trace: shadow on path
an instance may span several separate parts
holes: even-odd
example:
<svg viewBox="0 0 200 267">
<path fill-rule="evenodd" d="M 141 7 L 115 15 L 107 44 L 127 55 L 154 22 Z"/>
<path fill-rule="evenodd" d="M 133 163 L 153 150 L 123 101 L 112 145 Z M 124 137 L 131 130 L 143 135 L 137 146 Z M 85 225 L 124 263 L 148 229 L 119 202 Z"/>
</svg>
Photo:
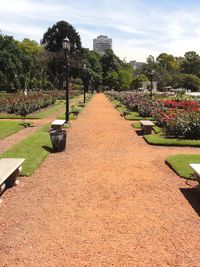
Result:
<svg viewBox="0 0 200 267">
<path fill-rule="evenodd" d="M 187 200 L 198 215 L 200 216 L 200 192 L 195 188 L 180 188 L 181 193 L 182 193 Z"/>
<path fill-rule="evenodd" d="M 42 146 L 42 148 L 51 153 L 53 153 L 53 149 L 51 147 L 47 146 Z"/>
</svg>

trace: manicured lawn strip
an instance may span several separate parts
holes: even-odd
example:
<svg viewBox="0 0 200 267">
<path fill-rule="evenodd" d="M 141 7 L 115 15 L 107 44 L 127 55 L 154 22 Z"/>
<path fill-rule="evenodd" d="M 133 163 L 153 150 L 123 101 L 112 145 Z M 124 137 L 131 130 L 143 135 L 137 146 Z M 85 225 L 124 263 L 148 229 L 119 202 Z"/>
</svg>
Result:
<svg viewBox="0 0 200 267">
<path fill-rule="evenodd" d="M 130 112 L 130 114 L 124 117 L 127 120 L 136 120 L 134 121 L 141 120 L 152 120 L 150 121 L 155 120 L 151 117 L 143 117 L 139 116 L 139 113 L 137 112 Z M 113 100 L 109 99 L 109 100 L 120 113 L 123 113 L 124 111 L 128 111 L 127 107 L 121 103 L 121 102 L 117 100 Z M 116 107 L 116 105 L 120 105 L 120 107 Z"/>
<path fill-rule="evenodd" d="M 25 161 L 22 166 L 23 166 L 22 174 L 21 175 L 25 176 L 29 176 L 33 174 L 36 169 L 41 165 L 44 160 L 49 154 L 51 152 L 52 146 L 49 133 L 48 131 L 50 128 L 50 124 L 47 124 L 44 126 L 36 132 L 20 142 L 16 144 L 4 153 L 0 154 L 0 158 L 6 158 L 4 157 L 11 158 L 17 158 L 17 157 L 21 158 L 25 158 Z M 72 104 L 80 101 L 80 97 L 76 97 L 71 103 L 72 106 Z M 68 128 L 67 124 L 64 128 Z"/>
<path fill-rule="evenodd" d="M 127 110 L 126 106 L 121 103 L 121 102 L 117 100 L 113 100 L 109 99 L 109 100 L 117 110 L 121 113 L 123 113 L 124 111 L 128 111 Z"/>
<path fill-rule="evenodd" d="M 79 96 L 79 97 L 70 102 L 70 108 L 69 112 L 71 112 L 72 111 L 71 106 L 74 106 L 76 110 L 78 110 L 80 114 L 82 112 L 85 107 L 92 97 L 92 95 L 90 95 L 89 98 L 89 100 L 86 100 L 86 105 L 85 103 L 84 107 L 80 106 L 79 103 L 83 104 L 83 102 L 81 101 L 83 97 L 84 96 Z M 70 120 L 74 120 L 77 119 L 78 116 L 75 115 L 71 113 L 69 117 Z M 65 119 L 65 113 L 61 114 L 57 119 L 63 119 L 61 120 Z"/>
<path fill-rule="evenodd" d="M 0 155 L 0 157 L 9 158 L 25 158 L 25 163 L 24 161 L 23 166 L 22 175 L 26 176 L 30 176 L 41 164 L 48 155 L 49 154 L 52 147 L 50 137 L 48 131 L 50 127 L 49 123 L 43 127 L 35 133 L 18 143 L 8 150 Z"/>
<path fill-rule="evenodd" d="M 162 128 L 158 127 L 159 126 L 154 126 L 153 129 L 156 134 L 162 134 L 163 132 Z"/>
<path fill-rule="evenodd" d="M 200 140 L 187 140 L 183 139 L 167 138 L 162 135 L 162 132 L 161 134 L 157 134 L 145 135 L 144 138 L 147 142 L 148 143 L 152 145 L 172 146 L 187 146 L 196 147 L 200 147 Z"/>
<path fill-rule="evenodd" d="M 133 128 L 137 129 L 141 129 L 141 126 L 140 122 L 134 122 L 132 125 Z"/>
<path fill-rule="evenodd" d="M 55 104 L 52 106 L 43 110 L 43 111 L 33 113 L 32 115 L 28 115 L 27 118 L 37 119 L 41 119 L 47 117 L 56 112 L 60 109 L 65 107 L 65 101 L 63 100 L 57 100 Z"/>
<path fill-rule="evenodd" d="M 40 119 L 40 118 L 44 118 L 54 113 L 55 112 L 56 112 L 60 109 L 65 107 L 65 100 L 57 100 L 56 104 L 50 109 L 50 108 L 41 112 L 37 118 Z M 80 96 L 74 97 L 69 100 L 71 103 L 71 104 L 75 102 L 75 103 L 79 101 L 80 101 L 80 100 L 82 96 L 81 94 Z"/>
<path fill-rule="evenodd" d="M 0 121 L 0 139 L 2 139 L 15 133 L 23 129 L 24 129 L 24 125 L 22 123 L 15 121 Z"/>
<path fill-rule="evenodd" d="M 125 116 L 125 119 L 130 120 L 151 120 L 149 121 L 155 120 L 151 117 L 143 117 L 139 116 L 139 113 L 137 112 L 131 112 L 129 115 Z"/>
<path fill-rule="evenodd" d="M 177 154 L 179 155 L 174 155 L 167 158 L 165 162 L 177 173 L 180 177 L 190 179 L 194 179 L 192 173 L 193 175 L 193 172 L 191 168 L 189 166 L 190 163 L 195 163 L 200 164 L 200 154 Z"/>
</svg>

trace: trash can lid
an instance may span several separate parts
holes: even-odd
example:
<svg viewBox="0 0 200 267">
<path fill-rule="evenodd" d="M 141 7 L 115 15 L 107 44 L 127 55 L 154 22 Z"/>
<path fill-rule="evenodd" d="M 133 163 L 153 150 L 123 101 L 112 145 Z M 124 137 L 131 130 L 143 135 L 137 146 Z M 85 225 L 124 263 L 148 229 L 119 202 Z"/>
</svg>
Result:
<svg viewBox="0 0 200 267">
<path fill-rule="evenodd" d="M 65 122 L 65 120 L 55 120 L 50 124 L 53 125 L 63 126 Z"/>
</svg>

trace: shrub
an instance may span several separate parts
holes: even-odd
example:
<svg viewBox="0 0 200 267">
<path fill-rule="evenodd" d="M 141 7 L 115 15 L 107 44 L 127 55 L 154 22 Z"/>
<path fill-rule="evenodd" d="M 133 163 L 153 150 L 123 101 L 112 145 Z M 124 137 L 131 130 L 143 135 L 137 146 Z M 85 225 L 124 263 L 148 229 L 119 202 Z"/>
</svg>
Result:
<svg viewBox="0 0 200 267">
<path fill-rule="evenodd" d="M 190 139 L 200 139 L 200 111 L 196 110 L 189 110 L 187 111 L 178 111 L 173 114 L 170 115 L 172 116 L 167 116 L 167 115 L 163 117 L 163 128 L 166 135 L 172 137 Z"/>
<path fill-rule="evenodd" d="M 39 109 L 47 107 L 47 106 L 55 103 L 56 99 L 57 98 L 53 95 L 49 94 L 45 94 L 41 92 L 36 92 L 38 93 L 33 92 L 35 93 L 29 93 L 26 97 L 23 93 L 9 94 L 8 94 L 0 99 L 0 112 L 13 113 L 17 114 L 26 113 L 26 114 L 31 113 Z"/>
</svg>

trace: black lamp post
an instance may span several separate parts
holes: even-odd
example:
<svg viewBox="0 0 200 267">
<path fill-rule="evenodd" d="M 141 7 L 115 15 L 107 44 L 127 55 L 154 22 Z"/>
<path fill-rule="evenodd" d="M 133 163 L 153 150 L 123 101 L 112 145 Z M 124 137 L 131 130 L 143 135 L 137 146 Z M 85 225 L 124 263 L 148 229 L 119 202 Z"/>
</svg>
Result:
<svg viewBox="0 0 200 267">
<path fill-rule="evenodd" d="M 90 90 L 93 94 L 93 84 L 94 80 L 93 77 L 91 77 L 90 82 Z"/>
<path fill-rule="evenodd" d="M 136 75 L 135 84 L 136 94 L 138 91 L 138 75 Z"/>
<path fill-rule="evenodd" d="M 86 89 L 87 85 L 86 82 L 87 84 L 87 77 L 86 76 L 87 72 L 86 74 L 87 68 L 86 64 L 83 65 L 84 79 L 84 102 L 83 100 L 84 104 L 86 101 L 86 91 L 87 87 Z"/>
<path fill-rule="evenodd" d="M 69 123 L 69 54 L 71 46 L 70 42 L 68 38 L 64 38 L 62 42 L 63 49 L 65 53 L 65 67 L 64 78 L 65 78 L 63 82 L 63 88 L 65 91 L 66 105 L 65 122 L 65 123 Z"/>
<path fill-rule="evenodd" d="M 150 74 L 151 90 L 150 88 L 150 97 L 152 100 L 153 92 L 153 78 L 155 71 L 156 70 L 152 70 Z"/>
</svg>

